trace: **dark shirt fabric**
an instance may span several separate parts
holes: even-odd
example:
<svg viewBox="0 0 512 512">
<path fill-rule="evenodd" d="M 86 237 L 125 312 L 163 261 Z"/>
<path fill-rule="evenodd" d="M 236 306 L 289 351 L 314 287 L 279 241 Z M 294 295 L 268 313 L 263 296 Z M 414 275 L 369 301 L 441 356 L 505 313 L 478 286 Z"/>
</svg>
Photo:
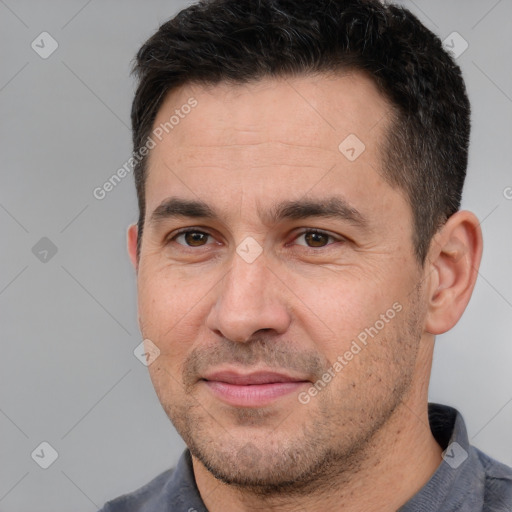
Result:
<svg viewBox="0 0 512 512">
<path fill-rule="evenodd" d="M 433 435 L 444 451 L 443 460 L 431 478 L 416 495 L 400 508 L 397 512 L 512 512 L 512 468 L 495 461 L 470 444 L 462 416 L 453 408 L 436 404 L 429 404 L 429 422 Z M 100 512 L 208 512 L 201 498 L 194 479 L 190 452 L 185 450 L 176 467 L 165 471 L 143 487 L 131 493 L 126 494 L 106 503 Z"/>
</svg>

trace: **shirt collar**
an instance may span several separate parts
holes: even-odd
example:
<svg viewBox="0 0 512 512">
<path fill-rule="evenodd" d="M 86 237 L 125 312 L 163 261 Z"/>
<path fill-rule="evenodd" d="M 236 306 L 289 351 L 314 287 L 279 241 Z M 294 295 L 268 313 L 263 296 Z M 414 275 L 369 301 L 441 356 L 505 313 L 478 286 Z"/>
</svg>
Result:
<svg viewBox="0 0 512 512">
<path fill-rule="evenodd" d="M 460 413 L 451 407 L 437 404 L 429 404 L 429 421 L 431 430 L 436 440 L 443 450 L 443 460 L 431 478 L 416 495 L 396 512 L 445 512 L 469 510 L 482 510 L 484 495 L 485 472 L 475 449 L 470 446 L 465 423 Z"/>
</svg>

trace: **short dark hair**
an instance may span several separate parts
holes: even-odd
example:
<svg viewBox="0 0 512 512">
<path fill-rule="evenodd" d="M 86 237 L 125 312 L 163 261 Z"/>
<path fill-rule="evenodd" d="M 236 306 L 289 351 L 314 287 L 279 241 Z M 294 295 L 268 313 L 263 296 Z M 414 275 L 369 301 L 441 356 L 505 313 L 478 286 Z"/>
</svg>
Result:
<svg viewBox="0 0 512 512">
<path fill-rule="evenodd" d="M 284 77 L 345 70 L 361 71 L 369 75 L 392 107 L 390 113 L 391 125 L 386 132 L 383 153 L 383 175 L 389 183 L 403 191 L 412 209 L 414 224 L 413 244 L 416 258 L 423 266 L 433 235 L 459 208 L 467 165 L 470 124 L 470 106 L 460 68 L 443 48 L 441 40 L 429 30 L 408 9 L 376 0 L 202 0 L 180 12 L 162 26 L 141 48 L 137 54 L 133 70 L 139 81 L 131 111 L 134 151 L 138 152 L 150 136 L 157 113 L 167 93 L 186 83 L 213 85 L 221 82 L 244 83 L 270 77 Z M 145 212 L 146 157 L 134 166 L 139 209 L 139 255 Z"/>
</svg>

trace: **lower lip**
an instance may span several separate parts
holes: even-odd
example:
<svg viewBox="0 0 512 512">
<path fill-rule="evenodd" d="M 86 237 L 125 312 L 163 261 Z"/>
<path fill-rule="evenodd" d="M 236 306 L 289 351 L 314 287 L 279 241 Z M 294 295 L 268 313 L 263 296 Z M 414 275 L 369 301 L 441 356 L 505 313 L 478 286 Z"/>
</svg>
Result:
<svg viewBox="0 0 512 512">
<path fill-rule="evenodd" d="M 268 383 L 264 384 L 246 385 L 236 385 L 218 381 L 203 381 L 214 394 L 230 405 L 242 407 L 255 407 L 270 404 L 279 398 L 290 394 L 297 391 L 308 383 L 301 381 Z"/>
</svg>

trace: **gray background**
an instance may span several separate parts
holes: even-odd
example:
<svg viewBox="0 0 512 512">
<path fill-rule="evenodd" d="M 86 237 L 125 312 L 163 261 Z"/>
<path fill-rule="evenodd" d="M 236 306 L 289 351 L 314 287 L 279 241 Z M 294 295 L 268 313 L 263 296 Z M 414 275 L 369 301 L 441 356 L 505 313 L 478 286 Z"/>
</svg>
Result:
<svg viewBox="0 0 512 512">
<path fill-rule="evenodd" d="M 101 201 L 93 198 L 93 189 L 103 184 L 130 156 L 129 112 L 134 86 L 129 74 L 131 60 L 139 46 L 160 24 L 191 2 L 89 0 L 85 1 L 0 0 L 0 227 L 2 231 L 0 286 L 0 316 L 2 337 L 0 365 L 0 512 L 91 512 L 108 499 L 137 488 L 174 463 L 184 447 L 158 403 L 144 365 L 132 353 L 141 340 L 137 325 L 135 276 L 126 254 L 125 229 L 137 216 L 135 193 L 131 174 Z M 457 30 L 470 46 L 457 60 L 463 68 L 473 108 L 473 128 L 469 170 L 463 207 L 473 210 L 482 221 L 485 249 L 478 283 L 468 310 L 455 329 L 438 338 L 430 394 L 431 400 L 456 405 L 465 417 L 473 444 L 512 466 L 512 400 L 510 332 L 512 328 L 512 199 L 510 157 L 512 126 L 511 36 L 512 0 L 402 1 L 443 39 Z M 48 31 L 60 46 L 48 59 L 42 59 L 30 46 L 42 31 Z M 30 454 L 45 440 L 58 452 L 58 459 L 47 469 L 40 468 Z M 40 262 L 46 242 L 35 245 L 46 236 L 58 250 Z"/>
</svg>

